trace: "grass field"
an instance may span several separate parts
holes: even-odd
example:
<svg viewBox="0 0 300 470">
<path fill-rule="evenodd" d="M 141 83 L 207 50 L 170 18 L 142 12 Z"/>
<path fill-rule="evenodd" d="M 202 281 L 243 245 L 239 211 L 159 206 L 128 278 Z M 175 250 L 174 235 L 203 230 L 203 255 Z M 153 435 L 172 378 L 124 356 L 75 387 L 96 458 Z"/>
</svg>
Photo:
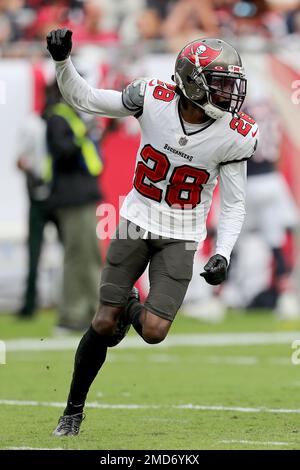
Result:
<svg viewBox="0 0 300 470">
<path fill-rule="evenodd" d="M 110 350 L 106 364 L 91 388 L 88 401 L 91 406 L 86 408 L 86 419 L 82 426 L 82 433 L 76 438 L 56 438 L 51 435 L 62 409 L 68 390 L 75 347 L 60 339 L 52 351 L 47 338 L 51 336 L 55 318 L 54 312 L 43 312 L 32 322 L 19 322 L 9 315 L 0 315 L 0 339 L 7 342 L 7 364 L 0 367 L 1 449 L 15 448 L 116 449 L 300 449 L 300 367 L 292 364 L 291 338 L 300 338 L 300 322 L 281 323 L 268 313 L 244 315 L 233 311 L 222 325 L 210 326 L 179 316 L 170 332 L 172 343 L 159 346 L 144 346 L 136 341 L 134 332 L 121 346 Z M 22 337 L 36 339 L 24 346 L 16 339 Z M 32 350 L 31 345 L 43 345 L 44 350 Z M 254 344 L 255 337 L 259 338 L 259 344 Z M 250 332 L 258 335 L 244 335 Z"/>
</svg>

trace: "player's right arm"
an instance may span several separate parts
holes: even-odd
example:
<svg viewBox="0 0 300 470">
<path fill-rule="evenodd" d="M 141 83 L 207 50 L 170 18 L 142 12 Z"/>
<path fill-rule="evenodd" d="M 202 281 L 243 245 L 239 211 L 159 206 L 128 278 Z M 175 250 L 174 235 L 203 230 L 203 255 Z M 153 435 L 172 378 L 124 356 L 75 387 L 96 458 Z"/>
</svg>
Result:
<svg viewBox="0 0 300 470">
<path fill-rule="evenodd" d="M 135 115 L 140 109 L 136 106 L 126 106 L 126 101 L 124 101 L 124 93 L 113 90 L 106 90 L 93 88 L 82 78 L 76 70 L 69 56 L 72 48 L 72 31 L 65 29 L 58 29 L 50 32 L 47 36 L 47 47 L 56 65 L 56 75 L 59 88 L 63 97 L 74 109 L 99 116 L 105 116 L 115 118 L 119 118 L 131 115 Z"/>
</svg>

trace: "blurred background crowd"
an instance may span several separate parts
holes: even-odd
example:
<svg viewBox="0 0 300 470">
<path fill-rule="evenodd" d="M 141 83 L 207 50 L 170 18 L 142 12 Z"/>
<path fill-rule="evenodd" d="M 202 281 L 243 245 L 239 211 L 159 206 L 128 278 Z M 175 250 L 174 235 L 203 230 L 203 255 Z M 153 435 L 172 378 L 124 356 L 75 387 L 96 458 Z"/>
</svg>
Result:
<svg viewBox="0 0 300 470">
<path fill-rule="evenodd" d="M 168 0 L 18 0 L 0 0 L 0 54 L 5 57 L 19 57 L 44 53 L 43 40 L 49 30 L 59 27 L 68 27 L 74 31 L 75 44 L 79 47 L 91 43 L 103 46 L 133 44 L 137 41 L 157 41 L 155 47 L 165 51 L 168 50 L 177 51 L 180 46 L 192 38 L 202 36 L 223 36 L 234 39 L 250 35 L 255 39 L 262 38 L 265 42 L 282 40 L 293 35 L 296 41 L 300 31 L 300 2 L 295 0 Z"/>
<path fill-rule="evenodd" d="M 221 37 L 234 45 L 242 55 L 249 81 L 248 98 L 244 110 L 256 119 L 260 127 L 260 144 L 255 157 L 248 167 L 248 216 L 232 259 L 228 282 L 220 288 L 211 288 L 198 276 L 203 264 L 212 251 L 216 235 L 218 208 L 217 193 L 209 217 L 208 238 L 196 257 L 195 272 L 183 309 L 183 313 L 210 321 L 221 321 L 229 307 L 247 310 L 266 308 L 283 318 L 299 316 L 298 234 L 300 195 L 300 137 L 298 127 L 300 120 L 300 0 L 118 0 L 0 0 L 0 126 L 2 149 L 0 168 L 0 311 L 16 312 L 19 318 L 33 318 L 38 307 L 58 307 L 58 329 L 82 329 L 88 325 L 93 313 L 102 262 L 108 241 L 96 239 L 96 208 L 98 204 L 110 204 L 118 210 L 119 196 L 125 195 L 130 188 L 139 140 L 139 126 L 133 117 L 118 121 L 75 114 L 63 103 L 54 85 L 54 68 L 45 47 L 45 37 L 50 30 L 65 26 L 73 31 L 74 61 L 81 75 L 93 86 L 120 90 L 135 77 L 148 76 L 170 81 L 177 52 L 189 41 L 204 36 Z M 44 169 L 51 155 L 58 177 L 54 180 L 50 170 L 45 177 Z M 147 276 L 140 281 L 142 292 L 147 293 Z"/>
</svg>

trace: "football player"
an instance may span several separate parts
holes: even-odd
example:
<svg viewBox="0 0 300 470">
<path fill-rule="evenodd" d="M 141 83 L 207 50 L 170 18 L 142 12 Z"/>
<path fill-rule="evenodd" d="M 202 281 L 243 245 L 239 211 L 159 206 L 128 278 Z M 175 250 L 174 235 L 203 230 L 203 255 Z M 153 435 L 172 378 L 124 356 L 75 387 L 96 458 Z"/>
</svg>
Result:
<svg viewBox="0 0 300 470">
<path fill-rule="evenodd" d="M 272 285 L 268 286 L 266 290 L 258 293 L 248 306 L 250 308 L 257 308 L 264 307 L 275 308 L 282 294 L 290 290 L 290 281 L 291 269 L 284 254 L 284 246 L 287 233 L 296 229 L 298 221 L 297 209 L 291 193 L 287 184 L 279 169 L 280 150 L 282 137 L 281 132 L 279 118 L 275 110 L 266 96 L 260 96 L 248 103 L 247 112 L 254 112 L 260 128 L 260 143 L 259 148 L 254 157 L 249 162 L 247 170 L 248 177 L 246 199 L 247 218 L 243 230 L 246 234 L 255 230 L 260 233 L 271 252 L 273 260 L 273 274 Z"/>
<path fill-rule="evenodd" d="M 246 95 L 246 79 L 240 56 L 232 46 L 220 39 L 199 39 L 188 44 L 178 55 L 175 66 L 174 84 L 168 84 L 154 78 L 133 80 L 123 92 L 91 88 L 76 71 L 69 56 L 72 48 L 72 31 L 65 29 L 50 31 L 47 37 L 48 49 L 56 64 L 57 81 L 64 99 L 78 111 L 114 118 L 133 116 L 138 120 L 141 128 L 141 142 L 138 151 L 132 191 L 127 195 L 120 212 L 121 222 L 111 242 L 101 280 L 99 306 L 90 327 L 81 340 L 76 353 L 73 377 L 66 408 L 54 432 L 56 436 L 77 435 L 83 418 L 83 408 L 89 388 L 105 360 L 108 347 L 119 344 L 132 324 L 139 335 L 148 343 L 155 344 L 164 340 L 181 305 L 192 275 L 193 260 L 197 245 L 206 238 L 206 220 L 215 186 L 219 177 L 221 194 L 221 210 L 215 254 L 209 260 L 201 274 L 209 284 L 217 285 L 225 280 L 232 249 L 240 232 L 245 212 L 246 163 L 255 151 L 258 134 L 257 124 L 248 116 L 239 112 Z M 139 301 L 138 292 L 133 286 L 149 264 L 150 292 L 143 306 Z M 120 147 L 120 159 L 124 157 Z"/>
</svg>

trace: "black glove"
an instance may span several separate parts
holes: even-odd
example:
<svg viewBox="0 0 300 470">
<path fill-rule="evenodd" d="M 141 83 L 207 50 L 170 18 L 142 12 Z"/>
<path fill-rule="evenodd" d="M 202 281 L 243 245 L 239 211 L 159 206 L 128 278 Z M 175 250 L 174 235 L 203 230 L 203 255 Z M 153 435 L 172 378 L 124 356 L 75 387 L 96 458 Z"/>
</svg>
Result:
<svg viewBox="0 0 300 470">
<path fill-rule="evenodd" d="M 72 47 L 72 31 L 65 28 L 63 29 L 53 30 L 47 34 L 47 47 L 52 57 L 56 61 L 62 61 L 66 59 L 70 54 Z"/>
<path fill-rule="evenodd" d="M 227 275 L 227 270 L 228 264 L 226 259 L 222 255 L 216 254 L 210 258 L 208 262 L 204 267 L 204 272 L 199 275 L 204 277 L 207 283 L 213 285 L 217 285 L 221 283 L 226 279 Z"/>
</svg>

